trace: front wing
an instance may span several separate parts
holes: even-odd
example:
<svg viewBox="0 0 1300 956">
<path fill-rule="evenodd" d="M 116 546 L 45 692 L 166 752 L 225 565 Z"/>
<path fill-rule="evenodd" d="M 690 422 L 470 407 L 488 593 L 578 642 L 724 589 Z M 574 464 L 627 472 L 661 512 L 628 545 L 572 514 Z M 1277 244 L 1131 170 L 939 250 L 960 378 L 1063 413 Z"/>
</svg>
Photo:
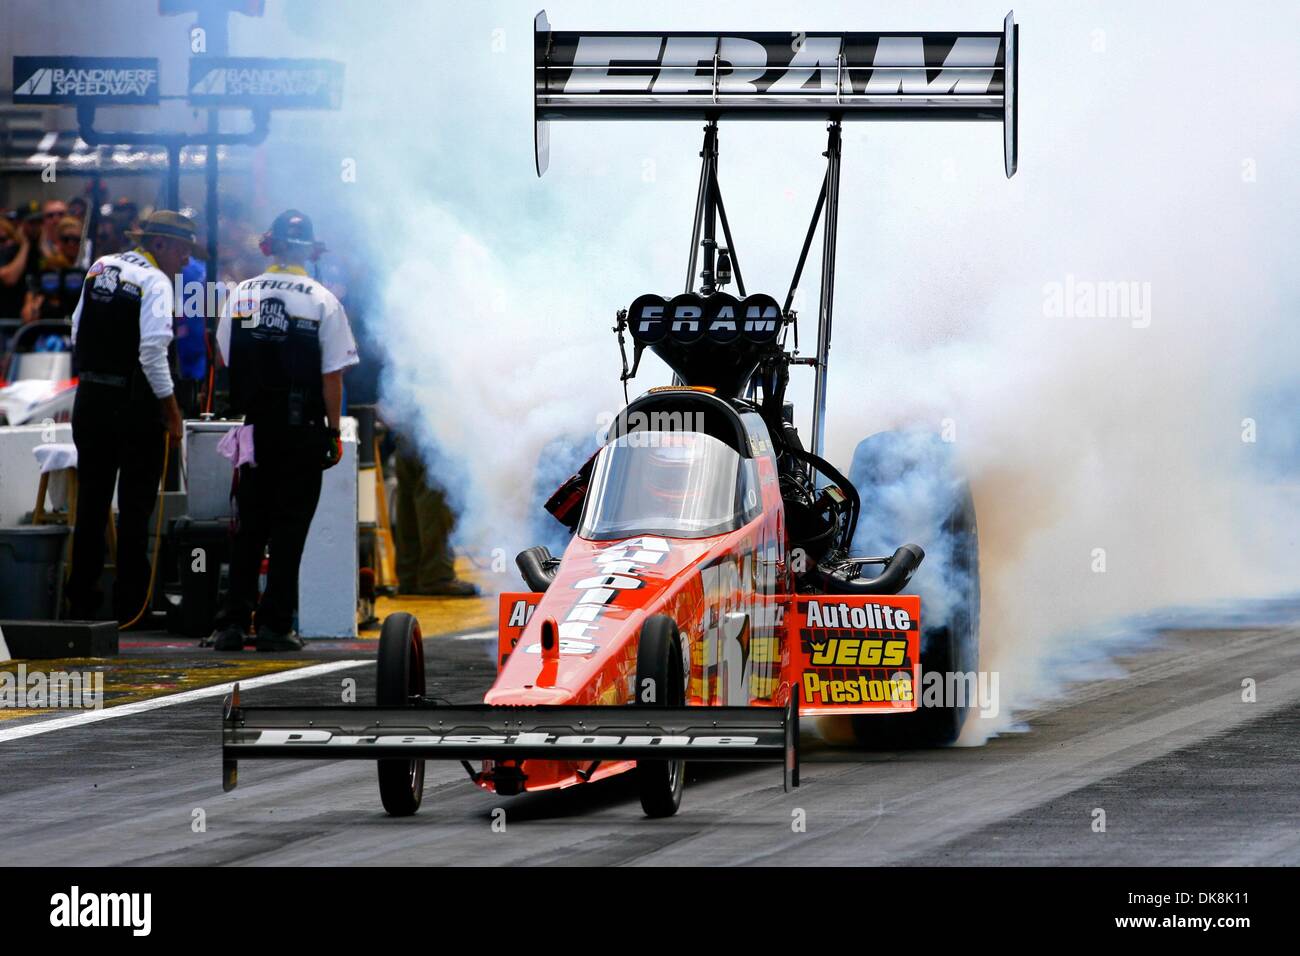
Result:
<svg viewBox="0 0 1300 956">
<path fill-rule="evenodd" d="M 493 705 L 386 707 L 242 707 L 237 686 L 226 702 L 223 720 L 223 785 L 227 791 L 236 787 L 238 760 L 273 758 L 352 759 L 540 760 L 688 760 L 718 762 L 778 762 L 784 765 L 786 790 L 798 785 L 798 704 L 793 695 L 787 707 L 659 707 L 628 705 L 583 707 L 566 705 L 500 706 Z"/>
</svg>

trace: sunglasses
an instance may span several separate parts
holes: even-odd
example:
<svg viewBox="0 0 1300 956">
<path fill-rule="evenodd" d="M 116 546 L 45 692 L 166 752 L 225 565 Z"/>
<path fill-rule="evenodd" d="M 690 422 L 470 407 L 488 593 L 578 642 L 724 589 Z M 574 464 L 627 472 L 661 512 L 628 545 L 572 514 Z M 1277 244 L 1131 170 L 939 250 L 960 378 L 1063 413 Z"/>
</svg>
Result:
<svg viewBox="0 0 1300 956">
<path fill-rule="evenodd" d="M 64 243 L 79 243 L 81 238 L 79 235 L 64 235 L 59 237 L 59 242 Z"/>
<path fill-rule="evenodd" d="M 66 211 L 48 211 L 44 213 L 44 219 L 49 219 L 62 218 L 66 215 Z"/>
</svg>

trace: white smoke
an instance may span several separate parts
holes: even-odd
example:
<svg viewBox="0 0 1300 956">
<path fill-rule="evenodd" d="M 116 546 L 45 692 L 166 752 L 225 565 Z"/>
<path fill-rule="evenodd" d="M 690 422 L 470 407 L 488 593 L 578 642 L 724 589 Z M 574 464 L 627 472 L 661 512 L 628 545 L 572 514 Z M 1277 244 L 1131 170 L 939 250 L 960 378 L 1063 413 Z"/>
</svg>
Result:
<svg viewBox="0 0 1300 956">
<path fill-rule="evenodd" d="M 889 142 L 895 159 L 874 169 L 870 222 L 840 229 L 844 247 L 859 238 L 871 251 L 867 323 L 838 323 L 831 387 L 832 409 L 870 390 L 866 422 L 832 414 L 833 450 L 841 455 L 862 432 L 909 422 L 952 427 L 975 486 L 983 573 L 982 667 L 1000 671 L 1004 713 L 1058 687 L 1061 667 L 1113 642 L 1113 619 L 1159 607 L 1294 590 L 1297 585 L 1296 498 L 1265 467 L 1295 445 L 1294 370 L 1300 347 L 1292 322 L 1300 285 L 1281 252 L 1297 197 L 1297 180 L 1280 165 L 1296 143 L 1294 9 L 1257 10 L 1227 38 L 1210 7 L 1177 20 L 1099 6 L 1068 21 L 1034 7 L 1020 15 L 1024 40 L 1021 173 L 1005 185 L 986 175 L 985 149 Z M 1111 317 L 1065 316 L 1087 310 L 1084 292 L 1121 281 L 1150 290 L 1145 309 Z M 1194 89 L 1195 63 L 1211 48 L 1218 62 L 1214 76 L 1234 76 L 1256 95 Z M 1058 309 L 1062 288 L 1074 288 L 1076 309 Z"/>
<path fill-rule="evenodd" d="M 1112 646 L 1100 637 L 1107 621 L 1152 608 L 1296 588 L 1295 496 L 1285 500 L 1263 460 L 1294 466 L 1297 273 L 1291 266 L 1298 192 L 1296 175 L 1299 8 L 1281 3 L 1224 11 L 1220 5 L 1136 8 L 1132 5 L 1032 3 L 1016 8 L 1022 30 L 1021 173 L 1004 178 L 997 124 L 871 124 L 845 127 L 836 324 L 830 376 L 828 456 L 843 469 L 865 434 L 901 425 L 950 430 L 974 484 L 982 543 L 984 667 L 1001 671 L 1002 715 L 1053 690 L 1071 653 Z M 235 32 L 239 52 L 335 56 L 349 62 L 345 113 L 303 122 L 328 164 L 355 158 L 357 181 L 336 187 L 339 203 L 361 211 L 384 306 L 377 320 L 391 365 L 388 398 L 422 422 L 431 457 L 463 467 L 461 545 L 478 551 L 524 547 L 532 479 L 543 444 L 558 435 L 588 435 L 621 401 L 612 313 L 640 293 L 681 288 L 698 159 L 699 124 L 558 124 L 552 128 L 552 171 L 538 184 L 531 169 L 531 7 L 505 3 L 468 5 L 288 6 L 286 19 Z M 721 178 L 748 288 L 783 294 L 820 181 L 823 132 L 817 125 L 730 124 L 721 131 Z M 634 10 L 593 3 L 554 3 L 549 19 L 559 29 L 998 29 L 1004 9 L 984 4 L 872 4 L 668 3 Z M 1126 315 L 1085 317 L 1086 303 L 1063 292 L 1134 281 L 1140 297 Z M 805 352 L 815 328 L 815 252 L 801 292 Z M 639 387 L 667 380 L 648 358 Z M 806 417 L 807 381 L 791 390 Z M 1243 441 L 1245 418 L 1256 421 L 1257 442 Z M 301 149 L 280 139 L 281 160 Z"/>
</svg>

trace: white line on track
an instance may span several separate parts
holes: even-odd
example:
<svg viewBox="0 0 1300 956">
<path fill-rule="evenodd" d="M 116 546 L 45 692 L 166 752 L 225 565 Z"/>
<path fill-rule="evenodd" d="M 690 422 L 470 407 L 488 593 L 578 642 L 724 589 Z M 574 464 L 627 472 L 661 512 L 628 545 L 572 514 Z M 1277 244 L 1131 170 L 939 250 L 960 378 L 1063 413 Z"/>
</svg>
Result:
<svg viewBox="0 0 1300 956">
<path fill-rule="evenodd" d="M 484 630 L 457 636 L 451 639 L 463 641 L 495 639 L 498 633 L 494 630 Z"/>
<path fill-rule="evenodd" d="M 241 690 L 278 684 L 353 668 L 374 662 L 369 660 L 345 660 L 318 664 L 238 681 L 228 682 L 156 698 L 29 723 L 9 729 L 0 729 L 0 743 L 119 717 L 123 717 L 230 693 L 236 683 L 240 684 Z"/>
</svg>

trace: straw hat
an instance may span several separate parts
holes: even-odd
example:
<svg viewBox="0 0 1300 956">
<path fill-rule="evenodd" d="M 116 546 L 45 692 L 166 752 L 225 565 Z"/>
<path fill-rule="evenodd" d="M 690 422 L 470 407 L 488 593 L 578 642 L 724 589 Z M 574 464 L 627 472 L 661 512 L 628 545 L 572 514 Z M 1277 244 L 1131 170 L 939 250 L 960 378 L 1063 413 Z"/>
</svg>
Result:
<svg viewBox="0 0 1300 956">
<path fill-rule="evenodd" d="M 149 236 L 159 236 L 172 239 L 178 239 L 188 243 L 191 255 L 198 255 L 197 235 L 195 223 L 189 218 L 177 212 L 169 210 L 157 210 L 142 220 L 138 228 L 126 231 L 126 235 L 134 241 L 142 241 Z"/>
</svg>

